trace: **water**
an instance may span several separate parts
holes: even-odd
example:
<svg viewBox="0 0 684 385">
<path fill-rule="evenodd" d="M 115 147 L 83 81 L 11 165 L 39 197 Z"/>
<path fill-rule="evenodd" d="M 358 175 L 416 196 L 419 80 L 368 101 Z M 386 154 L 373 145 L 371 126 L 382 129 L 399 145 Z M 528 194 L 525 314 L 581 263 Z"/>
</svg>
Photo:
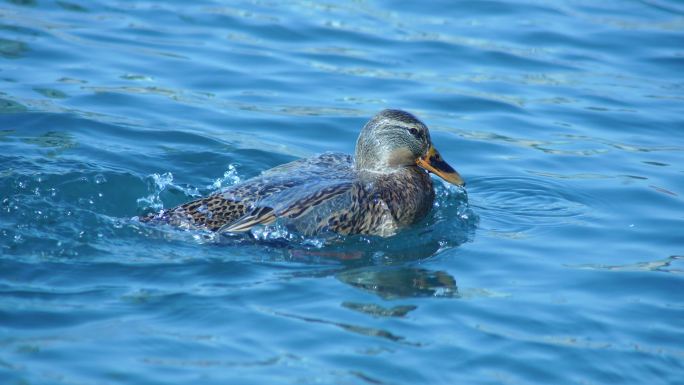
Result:
<svg viewBox="0 0 684 385">
<path fill-rule="evenodd" d="M 284 383 L 377 384 L 606 384 L 677 384 L 684 378 L 684 202 L 684 5 L 677 0 L 593 1 L 384 2 L 165 1 L 161 2 L 12 0 L 0 3 L 0 381 L 4 384 L 245 384 Z M 468 182 L 468 197 L 439 183 L 437 204 L 428 219 L 396 237 L 384 240 L 360 237 L 325 246 L 315 239 L 290 239 L 276 228 L 258 235 L 262 242 L 216 239 L 209 234 L 145 226 L 129 219 L 147 210 L 169 207 L 243 180 L 286 161 L 327 151 L 351 152 L 361 124 L 384 107 L 409 109 L 429 125 L 435 145 Z"/>
</svg>

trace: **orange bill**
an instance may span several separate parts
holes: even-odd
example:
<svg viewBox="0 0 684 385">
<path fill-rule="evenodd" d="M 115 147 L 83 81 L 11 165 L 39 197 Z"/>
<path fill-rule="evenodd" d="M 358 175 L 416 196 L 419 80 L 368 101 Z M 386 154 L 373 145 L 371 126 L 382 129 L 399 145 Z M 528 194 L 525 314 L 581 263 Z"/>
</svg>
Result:
<svg viewBox="0 0 684 385">
<path fill-rule="evenodd" d="M 416 159 L 416 164 L 420 167 L 435 174 L 450 183 L 460 186 L 465 186 L 465 183 L 461 177 L 449 164 L 444 161 L 438 151 L 431 144 L 425 156 Z"/>
</svg>

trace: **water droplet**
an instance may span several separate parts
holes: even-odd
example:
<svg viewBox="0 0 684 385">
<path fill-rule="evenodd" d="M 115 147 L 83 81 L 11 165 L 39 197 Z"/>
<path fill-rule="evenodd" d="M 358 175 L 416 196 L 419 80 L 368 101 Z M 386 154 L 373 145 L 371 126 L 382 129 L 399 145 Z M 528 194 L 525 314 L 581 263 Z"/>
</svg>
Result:
<svg viewBox="0 0 684 385">
<path fill-rule="evenodd" d="M 236 169 L 235 165 L 229 164 L 227 171 L 224 172 L 223 177 L 216 179 L 212 184 L 207 187 L 215 190 L 234 185 L 240 183 L 241 180 L 237 173 L 237 169 Z"/>
</svg>

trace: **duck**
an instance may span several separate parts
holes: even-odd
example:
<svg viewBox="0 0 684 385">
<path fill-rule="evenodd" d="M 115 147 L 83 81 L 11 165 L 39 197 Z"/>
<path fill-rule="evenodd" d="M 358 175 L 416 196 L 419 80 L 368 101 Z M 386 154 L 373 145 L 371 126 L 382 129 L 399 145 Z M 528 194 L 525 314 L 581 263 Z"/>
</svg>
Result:
<svg viewBox="0 0 684 385">
<path fill-rule="evenodd" d="M 432 207 L 435 197 L 431 173 L 454 185 L 465 188 L 465 181 L 442 157 L 433 144 L 427 126 L 410 112 L 394 109 L 386 109 L 378 113 L 364 125 L 357 139 L 354 156 L 330 152 L 309 158 L 296 160 L 265 171 L 255 177 L 216 193 L 155 213 L 138 218 L 143 222 L 159 222 L 183 228 L 208 230 L 212 232 L 234 234 L 247 232 L 256 227 L 279 223 L 289 230 L 305 236 L 314 236 L 324 234 L 351 235 L 360 234 L 388 237 L 424 218 Z"/>
</svg>

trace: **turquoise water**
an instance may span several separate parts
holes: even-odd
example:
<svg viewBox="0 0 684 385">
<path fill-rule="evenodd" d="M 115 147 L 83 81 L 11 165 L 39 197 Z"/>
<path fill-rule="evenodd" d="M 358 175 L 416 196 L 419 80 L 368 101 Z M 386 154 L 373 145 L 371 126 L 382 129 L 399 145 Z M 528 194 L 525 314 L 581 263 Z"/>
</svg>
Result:
<svg viewBox="0 0 684 385">
<path fill-rule="evenodd" d="M 0 373 L 1 384 L 628 384 L 682 384 L 684 369 L 684 4 L 675 0 L 611 1 L 516 1 L 346 2 L 13 0 L 0 3 Z M 468 181 L 467 195 L 438 182 L 438 199 L 428 219 L 391 239 L 352 238 L 333 246 L 276 232 L 260 232 L 251 239 L 218 239 L 210 234 L 143 225 L 130 218 L 221 189 L 287 161 L 328 151 L 352 152 L 359 129 L 371 115 L 386 107 L 408 109 L 425 121 L 440 152 Z"/>
</svg>

